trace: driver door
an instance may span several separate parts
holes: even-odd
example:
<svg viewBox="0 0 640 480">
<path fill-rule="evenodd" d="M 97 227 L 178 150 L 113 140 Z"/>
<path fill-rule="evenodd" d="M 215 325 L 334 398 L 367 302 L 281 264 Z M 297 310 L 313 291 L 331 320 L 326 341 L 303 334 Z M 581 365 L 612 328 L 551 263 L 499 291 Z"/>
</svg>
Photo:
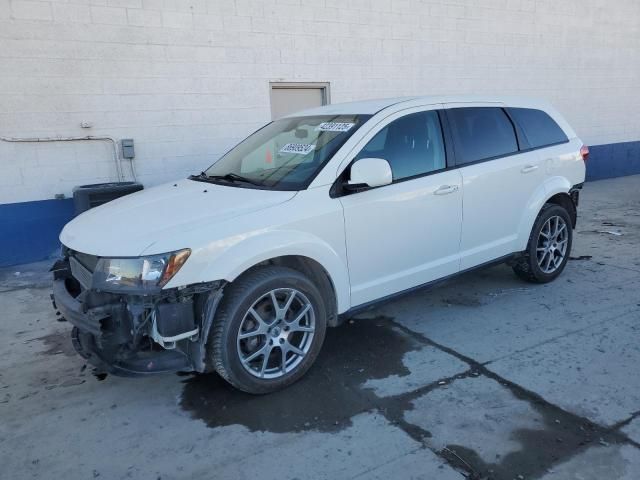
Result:
<svg viewBox="0 0 640 480">
<path fill-rule="evenodd" d="M 351 306 L 357 306 L 459 272 L 459 252 L 462 216 L 462 179 L 458 170 L 447 170 L 445 148 L 439 116 L 436 110 L 412 109 L 411 113 L 401 112 L 395 114 L 377 131 L 355 158 L 373 157 L 386 159 L 392 168 L 393 184 L 340 196 L 344 214 L 348 263 L 351 286 Z"/>
</svg>

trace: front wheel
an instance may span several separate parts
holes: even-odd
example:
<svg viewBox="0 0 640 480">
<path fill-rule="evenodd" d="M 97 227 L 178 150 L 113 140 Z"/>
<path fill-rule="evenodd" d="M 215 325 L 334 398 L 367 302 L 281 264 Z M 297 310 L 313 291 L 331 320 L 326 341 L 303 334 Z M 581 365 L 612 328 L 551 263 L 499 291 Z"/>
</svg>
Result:
<svg viewBox="0 0 640 480">
<path fill-rule="evenodd" d="M 565 267 L 570 254 L 572 243 L 572 223 L 568 213 L 562 206 L 547 204 L 543 209 L 534 223 L 525 254 L 513 266 L 514 272 L 521 278 L 532 283 L 546 283 L 555 279 Z"/>
<path fill-rule="evenodd" d="M 257 269 L 241 277 L 226 289 L 224 298 L 215 318 L 209 342 L 209 359 L 219 374 L 238 389 L 254 394 L 270 393 L 288 386 L 303 376 L 316 359 L 324 339 L 326 328 L 326 310 L 321 294 L 313 283 L 298 271 L 287 268 L 270 266 Z"/>
</svg>

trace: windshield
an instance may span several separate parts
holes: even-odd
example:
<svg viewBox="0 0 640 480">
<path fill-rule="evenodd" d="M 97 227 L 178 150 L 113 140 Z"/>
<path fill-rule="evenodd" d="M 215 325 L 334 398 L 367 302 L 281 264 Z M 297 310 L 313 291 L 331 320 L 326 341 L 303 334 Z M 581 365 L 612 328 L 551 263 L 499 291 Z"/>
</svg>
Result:
<svg viewBox="0 0 640 480">
<path fill-rule="evenodd" d="M 294 117 L 277 120 L 267 125 L 247 138 L 231 150 L 200 175 L 191 177 L 196 180 L 209 181 L 248 188 L 260 188 L 278 190 L 301 190 L 306 188 L 324 166 L 352 134 L 368 119 L 371 115 L 324 115 L 320 116 Z"/>
</svg>

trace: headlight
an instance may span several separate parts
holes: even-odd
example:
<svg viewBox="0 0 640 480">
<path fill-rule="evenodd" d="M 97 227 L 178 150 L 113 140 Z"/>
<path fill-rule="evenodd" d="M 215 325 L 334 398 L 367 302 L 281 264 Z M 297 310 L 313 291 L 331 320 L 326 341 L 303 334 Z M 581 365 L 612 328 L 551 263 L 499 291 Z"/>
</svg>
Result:
<svg viewBox="0 0 640 480">
<path fill-rule="evenodd" d="M 179 251 L 150 256 L 130 258 L 101 258 L 98 262 L 93 277 L 94 288 L 106 291 L 141 291 L 142 293 L 161 289 L 175 275 L 185 262 L 191 253 L 191 249 L 184 249 Z"/>
</svg>

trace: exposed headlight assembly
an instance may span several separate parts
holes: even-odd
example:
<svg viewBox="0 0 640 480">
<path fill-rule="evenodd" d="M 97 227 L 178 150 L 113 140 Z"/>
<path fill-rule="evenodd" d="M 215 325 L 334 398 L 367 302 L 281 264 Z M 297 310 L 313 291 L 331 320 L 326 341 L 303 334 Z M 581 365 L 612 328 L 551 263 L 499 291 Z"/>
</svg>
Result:
<svg viewBox="0 0 640 480">
<path fill-rule="evenodd" d="M 184 264 L 191 253 L 191 249 L 184 249 L 178 251 L 149 256 L 124 258 L 101 258 L 98 262 L 93 277 L 93 285 L 95 289 L 111 292 L 128 292 L 151 293 L 159 290 L 168 283 Z"/>
</svg>

